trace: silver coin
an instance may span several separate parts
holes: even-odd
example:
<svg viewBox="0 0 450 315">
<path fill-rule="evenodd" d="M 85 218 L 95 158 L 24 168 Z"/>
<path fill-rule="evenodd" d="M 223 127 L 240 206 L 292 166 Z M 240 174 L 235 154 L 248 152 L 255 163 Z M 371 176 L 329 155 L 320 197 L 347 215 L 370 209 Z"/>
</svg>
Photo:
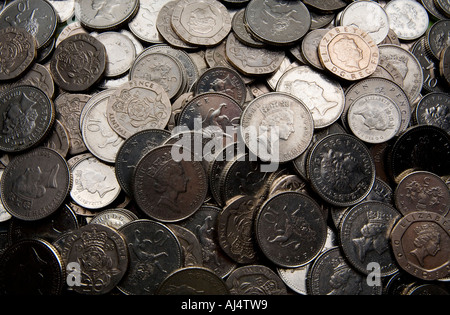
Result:
<svg viewBox="0 0 450 315">
<path fill-rule="evenodd" d="M 145 42 L 152 43 L 163 43 L 164 39 L 158 31 L 157 26 L 157 21 L 158 15 L 164 5 L 172 0 L 139 0 L 139 7 L 138 11 L 135 16 L 128 24 L 130 30 L 136 37 Z"/>
<path fill-rule="evenodd" d="M 389 2 L 384 9 L 389 18 L 391 29 L 395 32 L 399 39 L 406 40 L 414 40 L 419 38 L 425 34 L 429 25 L 429 17 L 428 13 L 421 3 L 413 0 L 395 0 Z"/>
<path fill-rule="evenodd" d="M 98 224 L 105 225 L 117 230 L 126 224 L 133 221 L 139 218 L 132 212 L 128 210 L 120 208 L 115 209 L 111 209 L 105 210 L 99 213 L 93 217 L 89 224 Z"/>
<path fill-rule="evenodd" d="M 344 110 L 345 102 L 345 98 L 344 91 L 339 82 L 307 66 L 297 67 L 287 71 L 279 80 L 276 90 L 280 92 L 285 92 L 293 95 L 300 99 L 310 110 L 314 121 L 314 126 L 318 129 L 330 126 L 339 119 Z"/>
<path fill-rule="evenodd" d="M 55 43 L 55 47 L 58 47 L 60 43 L 69 37 L 73 35 L 80 34 L 86 34 L 88 33 L 82 26 L 80 22 L 75 22 L 69 24 L 65 27 L 62 29 L 57 38 Z"/>
<path fill-rule="evenodd" d="M 59 21 L 59 23 L 63 23 L 70 19 L 74 15 L 75 9 L 75 0 L 48 0 L 48 1 L 54 8 L 57 14 Z"/>
</svg>

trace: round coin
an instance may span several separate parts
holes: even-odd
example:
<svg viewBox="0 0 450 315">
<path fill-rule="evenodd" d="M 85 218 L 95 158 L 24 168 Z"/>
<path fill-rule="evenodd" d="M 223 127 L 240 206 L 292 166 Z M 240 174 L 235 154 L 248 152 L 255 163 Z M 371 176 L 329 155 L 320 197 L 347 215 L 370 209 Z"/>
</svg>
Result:
<svg viewBox="0 0 450 315">
<path fill-rule="evenodd" d="M 188 159 L 179 159 L 176 155 L 185 153 L 185 148 L 171 145 L 164 145 L 156 148 L 147 153 L 138 163 L 135 170 L 132 188 L 136 202 L 142 211 L 151 218 L 165 222 L 175 222 L 183 220 L 189 217 L 199 209 L 206 197 L 208 185 L 205 170 L 200 162 L 190 160 L 191 152 L 188 152 Z"/>
<path fill-rule="evenodd" d="M 343 134 L 332 134 L 317 142 L 311 150 L 309 156 L 307 163 L 307 173 L 313 188 L 323 200 L 333 205 L 340 207 L 347 207 L 355 205 L 365 199 L 372 189 L 375 181 L 375 164 L 369 150 L 363 142 L 353 135 Z"/>
<path fill-rule="evenodd" d="M 38 88 L 30 86 L 19 86 L 10 89 L 0 95 L 0 130 L 2 130 L 0 137 L 0 149 L 6 152 L 14 153 L 21 152 L 34 147 L 44 141 L 54 125 L 55 117 L 55 108 L 53 103 L 45 93 Z"/>
<path fill-rule="evenodd" d="M 73 17 L 75 10 L 75 0 L 46 0 L 54 7 L 58 17 L 58 22 L 61 23 L 68 22 L 66 21 Z"/>
<path fill-rule="evenodd" d="M 212 271 L 206 268 L 196 267 L 188 267 L 177 270 L 171 274 L 161 283 L 155 294 L 158 295 L 229 295 L 229 290 L 224 280 L 219 277 Z"/>
<path fill-rule="evenodd" d="M 24 295 L 37 296 L 35 295 L 47 296 L 58 295 L 62 293 L 65 281 L 65 276 L 64 274 L 65 266 L 57 250 L 48 242 L 41 240 L 23 240 L 15 243 L 6 249 L 0 257 L 0 291 L 3 296 Z"/>
<path fill-rule="evenodd" d="M 350 81 L 356 81 L 366 78 L 374 73 L 378 65 L 380 53 L 378 47 L 371 37 L 367 33 L 356 27 L 352 26 L 344 26 L 331 29 L 323 38 L 319 46 L 319 54 L 321 62 L 326 69 L 335 75 L 343 79 Z"/>
<path fill-rule="evenodd" d="M 416 108 L 415 115 L 416 120 L 418 124 L 423 125 L 430 125 L 438 127 L 446 131 L 450 134 L 450 122 L 449 118 L 450 108 L 450 95 L 446 93 L 434 92 L 426 95 L 421 99 Z"/>
<path fill-rule="evenodd" d="M 120 282 L 128 270 L 129 262 L 128 263 L 129 256 L 127 248 L 127 244 L 123 236 L 114 229 L 105 225 L 95 224 L 88 224 L 77 230 L 71 231 L 69 236 L 67 237 L 61 250 L 61 255 L 65 263 L 68 267 L 67 272 L 67 278 L 71 279 L 72 266 L 76 263 L 80 273 L 80 285 L 73 286 L 73 290 L 78 293 L 88 295 L 103 295 L 112 291 Z"/>
<path fill-rule="evenodd" d="M 286 286 L 278 274 L 268 267 L 263 265 L 249 265 L 247 266 L 243 266 L 236 269 L 228 276 L 226 283 L 232 295 L 242 295 L 246 296 L 251 295 L 287 295 L 287 290 Z"/>
<path fill-rule="evenodd" d="M 449 32 L 450 34 L 450 20 L 446 19 L 445 20 L 441 20 L 433 24 L 428 30 L 426 35 L 425 44 L 428 54 L 432 56 L 436 60 L 440 60 L 442 50 L 444 50 L 449 45 L 450 37 Z"/>
<path fill-rule="evenodd" d="M 128 210 L 120 208 L 115 209 L 111 209 L 105 210 L 95 215 L 89 223 L 90 224 L 100 224 L 105 225 L 118 230 L 123 226 L 128 223 L 138 219 L 138 217 L 132 212 Z"/>
<path fill-rule="evenodd" d="M 119 290 L 128 295 L 154 295 L 163 281 L 173 272 L 182 267 L 182 249 L 178 240 L 172 231 L 165 225 L 155 221 L 141 219 L 129 223 L 120 228 L 119 231 L 125 238 L 129 254 L 129 266 L 126 274 L 118 286 Z"/>
<path fill-rule="evenodd" d="M 314 129 L 314 122 L 310 111 L 306 105 L 296 97 L 286 93 L 280 92 L 273 92 L 259 97 L 252 101 L 245 109 L 242 115 L 240 126 L 241 134 L 245 143 L 251 152 L 263 161 L 269 161 L 273 163 L 285 163 L 293 160 L 302 154 L 308 147 L 312 140 Z"/>
<path fill-rule="evenodd" d="M 255 228 L 256 238 L 260 248 L 266 257 L 278 266 L 289 268 L 299 267 L 310 262 L 318 256 L 324 247 L 327 236 L 327 231 L 326 222 L 323 216 L 320 206 L 310 197 L 301 193 L 289 192 L 281 193 L 268 200 L 261 208 L 256 218 Z"/>
<path fill-rule="evenodd" d="M 329 29 L 317 29 L 309 32 L 303 39 L 301 45 L 301 56 L 306 60 L 308 64 L 315 68 L 319 70 L 325 70 L 320 60 L 318 49 L 320 42 L 324 36 L 328 33 Z"/>
<path fill-rule="evenodd" d="M 183 251 L 183 267 L 199 267 L 203 266 L 203 261 L 202 250 L 198 236 L 186 228 L 181 226 L 177 224 L 168 224 L 167 226 L 175 235 L 179 241 Z"/>
<path fill-rule="evenodd" d="M 205 46 L 214 46 L 220 43 L 228 35 L 231 30 L 231 17 L 226 7 L 218 1 L 210 0 L 180 0 L 173 10 L 171 20 L 174 31 L 185 41 L 192 45 Z"/>
<path fill-rule="evenodd" d="M 0 29 L 0 50 L 2 57 L 0 71 L 0 80 L 10 80 L 15 79 L 27 71 L 35 60 L 37 51 L 37 47 L 36 42 L 32 35 L 24 29 L 15 27 L 7 27 Z"/>
<path fill-rule="evenodd" d="M 397 35 L 399 39 L 406 40 L 414 40 L 420 38 L 427 31 L 429 24 L 429 16 L 426 10 L 419 2 L 410 0 L 392 0 L 384 8 L 389 18 L 391 28 Z"/>
<path fill-rule="evenodd" d="M 34 221 L 45 218 L 57 211 L 64 201 L 70 189 L 71 183 L 71 175 L 66 161 L 60 154 L 53 150 L 46 148 L 38 148 L 29 152 L 16 156 L 8 165 L 2 177 L 1 187 L 2 191 L 1 195 L 2 201 L 8 212 L 15 217 L 25 221 Z"/>
<path fill-rule="evenodd" d="M 441 76 L 444 78 L 448 86 L 450 86 L 450 46 L 443 50 L 441 55 L 439 67 Z"/>
<path fill-rule="evenodd" d="M 391 234 L 391 242 L 395 257 L 398 263 L 403 270 L 417 278 L 430 281 L 448 277 L 450 266 L 448 254 L 450 250 L 450 232 L 448 219 L 436 213 L 430 212 L 412 212 L 403 217 L 394 227 Z"/>
<path fill-rule="evenodd" d="M 236 12 L 232 20 L 232 30 L 237 39 L 241 41 L 242 43 L 252 47 L 262 48 L 266 45 L 254 37 L 248 29 L 245 20 L 245 7 Z"/>
<path fill-rule="evenodd" d="M 106 67 L 106 62 L 107 58 L 105 46 L 93 36 L 84 33 L 71 36 L 60 43 L 56 49 L 50 63 L 50 69 L 56 84 L 62 89 L 68 92 L 82 92 L 88 90 L 101 79 L 104 74 Z"/>
</svg>

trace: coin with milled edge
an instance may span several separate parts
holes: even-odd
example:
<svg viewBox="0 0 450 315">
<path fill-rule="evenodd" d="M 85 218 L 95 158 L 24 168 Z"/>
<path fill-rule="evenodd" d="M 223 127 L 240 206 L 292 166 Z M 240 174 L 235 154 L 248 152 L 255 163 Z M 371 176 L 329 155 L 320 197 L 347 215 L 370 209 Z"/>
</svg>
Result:
<svg viewBox="0 0 450 315">
<path fill-rule="evenodd" d="M 203 261 L 202 250 L 198 236 L 186 228 L 181 226 L 178 224 L 168 224 L 167 226 L 175 235 L 179 241 L 182 248 L 183 254 L 183 267 L 192 267 L 194 266 L 199 267 L 203 266 Z"/>
<path fill-rule="evenodd" d="M 247 266 L 243 266 L 236 269 L 230 274 L 226 281 L 226 283 L 232 295 L 242 295 L 246 296 L 251 295 L 287 295 L 287 290 L 286 286 L 280 277 L 269 267 L 262 265 L 249 265 Z"/>
<path fill-rule="evenodd" d="M 264 48 L 265 44 L 254 37 L 248 29 L 245 20 L 245 7 L 234 14 L 232 21 L 232 30 L 237 39 L 246 45 L 259 48 Z"/>
<path fill-rule="evenodd" d="M 261 250 L 268 259 L 280 267 L 293 268 L 305 265 L 317 257 L 323 249 L 327 236 L 326 222 L 323 216 L 319 205 L 310 197 L 301 193 L 289 192 L 278 194 L 267 201 L 260 209 L 255 220 L 255 231 L 257 241 Z"/>
<path fill-rule="evenodd" d="M 440 73 L 441 75 L 445 80 L 445 81 L 449 87 L 450 85 L 450 46 L 448 47 L 442 51 L 441 58 L 439 66 Z"/>
<path fill-rule="evenodd" d="M 348 2 L 341 0 L 304 0 L 303 2 L 309 7 L 310 7 L 314 10 L 321 12 L 331 12 L 338 11 L 345 8 L 348 4 Z"/>
<path fill-rule="evenodd" d="M 346 134 L 334 134 L 328 136 L 317 142 L 310 152 L 307 164 L 307 173 L 313 188 L 323 200 L 333 205 L 340 207 L 346 207 L 355 205 L 365 199 L 372 189 L 375 181 L 375 165 L 372 157 L 368 149 L 364 143 L 355 136 Z"/>
<path fill-rule="evenodd" d="M 403 217 L 395 226 L 391 233 L 391 242 L 395 257 L 398 263 L 403 270 L 417 278 L 430 281 L 448 277 L 450 267 L 450 263 L 448 255 L 450 248 L 450 232 L 448 219 L 436 213 L 430 212 L 412 212 Z"/>
<path fill-rule="evenodd" d="M 128 210 L 120 208 L 114 209 L 108 209 L 101 212 L 95 215 L 89 223 L 90 224 L 100 224 L 108 226 L 117 230 L 126 224 L 135 220 L 138 220 L 138 217 L 132 212 Z"/>
<path fill-rule="evenodd" d="M 435 3 L 442 12 L 448 17 L 450 17 L 450 5 L 447 1 L 443 0 L 435 0 Z"/>
<path fill-rule="evenodd" d="M 432 25 L 428 30 L 426 35 L 425 42 L 426 49 L 428 54 L 432 56 L 436 60 L 440 60 L 442 50 L 446 48 L 449 44 L 450 38 L 450 20 L 446 19 L 447 20 L 441 20 Z"/>
<path fill-rule="evenodd" d="M 432 125 L 440 128 L 446 131 L 450 134 L 450 122 L 449 118 L 450 106 L 450 95 L 446 93 L 434 92 L 435 93 L 430 93 L 422 97 L 417 106 L 415 112 L 415 118 L 418 124 L 427 125 Z"/>
<path fill-rule="evenodd" d="M 325 29 L 317 29 L 309 32 L 303 39 L 301 45 L 301 53 L 302 57 L 306 60 L 308 64 L 315 68 L 319 70 L 325 70 L 320 60 L 318 49 L 321 39 L 327 34 L 329 30 Z"/>
<path fill-rule="evenodd" d="M 414 40 L 420 38 L 427 31 L 429 24 L 429 18 L 428 13 L 425 9 L 419 2 L 410 0 L 395 0 L 389 2 L 384 8 L 389 18 L 391 28 L 401 40 Z"/>
</svg>

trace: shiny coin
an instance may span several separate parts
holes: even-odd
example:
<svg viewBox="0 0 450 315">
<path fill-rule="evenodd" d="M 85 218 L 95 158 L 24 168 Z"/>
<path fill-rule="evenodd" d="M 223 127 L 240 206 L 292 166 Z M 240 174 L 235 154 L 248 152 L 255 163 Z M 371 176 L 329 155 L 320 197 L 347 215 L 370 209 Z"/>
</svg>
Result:
<svg viewBox="0 0 450 315">
<path fill-rule="evenodd" d="M 21 75 L 26 72 L 35 60 L 37 51 L 36 42 L 32 35 L 23 29 L 14 27 L 6 27 L 0 30 L 0 41 L 2 57 L 2 62 L 0 70 L 0 80 L 9 80 L 17 78 Z"/>
<path fill-rule="evenodd" d="M 160 285 L 155 295 L 229 295 L 229 290 L 224 280 L 223 280 L 212 271 L 206 268 L 194 267 L 189 267 L 178 270 L 167 276 L 167 277 Z"/>
<path fill-rule="evenodd" d="M 75 0 L 48 0 L 48 1 L 54 8 L 57 14 L 59 23 L 63 23 L 73 17 L 75 10 Z"/>
<path fill-rule="evenodd" d="M 161 283 L 173 272 L 182 267 L 182 251 L 181 246 L 178 240 L 171 230 L 166 226 L 156 221 L 140 219 L 129 223 L 120 228 L 119 231 L 125 238 L 129 254 L 129 266 L 125 276 L 118 286 L 119 290 L 128 295 L 154 295 Z"/>
<path fill-rule="evenodd" d="M 304 103 L 296 97 L 286 93 L 278 92 L 273 92 L 257 98 L 248 105 L 243 113 L 240 126 L 242 135 L 245 143 L 251 152 L 262 160 L 277 163 L 283 163 L 294 160 L 305 151 L 311 142 L 314 130 L 314 122 L 310 111 Z"/>
<path fill-rule="evenodd" d="M 287 291 L 286 286 L 279 276 L 269 267 L 262 265 L 249 265 L 247 266 L 243 266 L 236 269 L 230 274 L 226 281 L 226 283 L 229 288 L 232 295 L 242 295 L 246 296 L 251 295 L 286 295 Z"/>
<path fill-rule="evenodd" d="M 341 0 L 331 0 L 327 1 L 315 0 L 306 0 L 304 1 L 303 1 L 307 6 L 320 12 L 325 12 L 338 11 L 345 8 L 348 4 L 348 2 Z"/>
<path fill-rule="evenodd" d="M 267 258 L 278 266 L 289 268 L 299 267 L 308 263 L 318 256 L 323 249 L 327 236 L 327 232 L 326 223 L 319 205 L 311 198 L 304 194 L 292 192 L 288 192 L 279 194 L 268 200 L 261 208 L 256 218 L 255 232 L 257 241 L 262 251 Z"/>
<path fill-rule="evenodd" d="M 38 148 L 29 152 L 19 155 L 9 163 L 2 177 L 1 187 L 2 193 L 1 192 L 2 201 L 5 207 L 10 214 L 19 219 L 27 221 L 36 221 L 47 217 L 57 211 L 64 201 L 71 187 L 71 175 L 67 163 L 63 157 L 55 151 L 47 148 Z"/>
<path fill-rule="evenodd" d="M 0 128 L 2 131 L 0 138 L 0 149 L 6 152 L 22 152 L 39 144 L 44 141 L 53 126 L 55 119 L 55 111 L 54 104 L 42 90 L 31 86 L 19 86 L 10 89 L 0 95 L 0 110 L 2 119 L 0 119 Z"/>
<path fill-rule="evenodd" d="M 231 17 L 224 5 L 218 1 L 208 0 L 183 0 L 178 2 L 172 13 L 172 26 L 176 33 L 185 41 L 193 45 L 204 46 L 214 46 L 218 44 L 228 35 L 231 30 Z"/>
<path fill-rule="evenodd" d="M 333 74 L 343 79 L 350 81 L 354 81 L 363 79 L 373 74 L 377 67 L 380 55 L 378 47 L 371 37 L 367 33 L 356 27 L 352 26 L 336 27 L 328 32 L 321 41 L 319 48 L 319 56 L 324 67 Z"/>
<path fill-rule="evenodd" d="M 239 11 L 233 16 L 232 23 L 232 30 L 237 39 L 241 41 L 244 44 L 253 47 L 260 48 L 264 48 L 265 44 L 254 37 L 248 29 L 245 19 L 245 8 Z"/>
<path fill-rule="evenodd" d="M 404 215 L 412 212 L 425 211 L 437 213 L 443 216 L 446 216 L 450 209 L 450 192 L 445 182 L 437 175 L 429 172 L 421 171 L 417 171 L 405 176 L 397 186 L 395 192 L 395 203 L 398 210 Z"/>
<path fill-rule="evenodd" d="M 133 79 L 116 90 L 109 98 L 106 113 L 109 125 L 122 137 L 126 139 L 139 132 L 148 129 L 164 129 L 169 121 L 171 112 L 171 105 L 169 97 L 163 88 L 158 84 L 154 82 L 143 80 Z"/>
<path fill-rule="evenodd" d="M 89 223 L 90 224 L 101 224 L 113 228 L 117 230 L 126 224 L 135 220 L 138 220 L 138 217 L 132 212 L 128 210 L 120 208 L 115 209 L 111 209 L 105 210 L 95 215 Z"/>
<path fill-rule="evenodd" d="M 164 37 L 159 33 L 158 28 L 158 24 L 157 20 L 159 12 L 162 10 L 163 6 L 167 4 L 170 0 L 141 0 L 136 2 L 140 3 L 138 10 L 136 14 L 128 24 L 130 31 L 138 38 L 143 42 L 152 43 L 164 43 Z"/>
<path fill-rule="evenodd" d="M 440 128 L 446 131 L 450 134 L 450 122 L 449 118 L 450 106 L 450 96 L 446 93 L 442 93 L 436 92 L 434 93 L 430 93 L 426 95 L 421 99 L 416 108 L 415 115 L 416 120 L 418 124 L 428 125 L 432 125 Z"/>
<path fill-rule="evenodd" d="M 440 279 L 448 276 L 449 264 L 448 254 L 450 249 L 450 233 L 448 225 L 448 219 L 438 214 L 430 212 L 412 212 L 403 217 L 395 226 L 391 234 L 391 242 L 395 257 L 398 263 L 403 270 L 417 278 L 430 281 Z"/>
<path fill-rule="evenodd" d="M 375 165 L 372 156 L 364 143 L 356 137 L 352 135 L 340 134 L 334 134 L 326 137 L 315 144 L 310 153 L 307 165 L 307 173 L 313 188 L 323 200 L 333 205 L 340 207 L 346 207 L 355 205 L 365 199 L 372 189 L 375 181 Z"/>
<path fill-rule="evenodd" d="M 62 89 L 69 92 L 80 92 L 88 90 L 101 79 L 104 74 L 106 67 L 106 50 L 104 45 L 92 36 L 87 34 L 78 34 L 70 37 L 59 44 L 55 51 L 50 64 L 50 69 L 56 84 Z"/>
<path fill-rule="evenodd" d="M 72 279 L 70 276 L 71 271 L 70 266 L 74 263 L 78 263 L 81 285 L 77 286 L 73 286 L 73 290 L 78 293 L 88 295 L 102 295 L 111 292 L 119 283 L 127 272 L 129 264 L 128 260 L 129 256 L 127 248 L 127 244 L 123 236 L 114 229 L 105 225 L 95 224 L 89 224 L 71 232 L 65 241 L 61 251 L 61 256 L 68 267 L 67 272 L 68 279 Z"/>
<path fill-rule="evenodd" d="M 383 143 L 388 141 L 396 136 L 400 130 L 402 118 L 399 106 L 394 101 L 384 96 L 375 94 L 373 95 L 365 95 L 353 102 L 347 114 L 347 118 L 348 124 L 354 135 L 363 141 L 369 143 Z"/>
<path fill-rule="evenodd" d="M 345 103 L 345 98 L 344 91 L 340 83 L 307 66 L 295 67 L 285 72 L 279 81 L 276 90 L 281 92 L 285 92 L 295 96 L 301 100 L 310 110 L 314 121 L 314 128 L 321 129 L 331 125 L 338 120 L 343 112 Z"/>
<path fill-rule="evenodd" d="M 137 10 L 139 3 L 137 0 L 114 1 L 82 0 L 75 0 L 75 17 L 87 28 L 97 30 L 108 30 L 119 26 L 127 22 Z"/>
<path fill-rule="evenodd" d="M 290 45 L 297 42 L 310 30 L 311 22 L 311 16 L 306 6 L 301 2 L 285 2 L 274 0 L 251 0 L 247 6 L 245 12 L 245 19 L 250 31 L 258 39 L 266 43 L 273 45 Z"/>
</svg>

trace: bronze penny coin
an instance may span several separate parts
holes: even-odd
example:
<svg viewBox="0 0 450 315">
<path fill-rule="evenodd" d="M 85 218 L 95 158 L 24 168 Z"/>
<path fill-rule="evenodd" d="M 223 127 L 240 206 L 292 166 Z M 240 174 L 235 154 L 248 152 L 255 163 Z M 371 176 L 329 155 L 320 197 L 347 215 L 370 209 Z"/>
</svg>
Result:
<svg viewBox="0 0 450 315">
<path fill-rule="evenodd" d="M 176 222 L 187 218 L 193 214 L 199 209 L 206 197 L 208 186 L 205 170 L 200 162 L 190 160 L 191 154 L 189 151 L 186 159 L 179 159 L 175 155 L 184 153 L 188 151 L 180 146 L 165 145 L 156 148 L 147 153 L 137 164 L 134 174 L 134 178 L 132 184 L 133 193 L 137 204 L 144 213 L 153 219 L 164 222 Z"/>
<path fill-rule="evenodd" d="M 1 191 L 2 202 L 10 214 L 19 219 L 26 221 L 34 221 L 46 218 L 58 210 L 65 200 L 71 185 L 71 175 L 67 163 L 63 157 L 54 150 L 42 147 L 17 156 L 9 163 L 2 176 Z"/>
<path fill-rule="evenodd" d="M 450 262 L 449 258 L 450 246 L 450 224 L 448 219 L 436 213 L 430 212 L 413 212 L 404 216 L 395 226 L 391 234 L 391 242 L 395 257 L 398 263 L 403 270 L 417 278 L 430 281 L 445 278 L 450 274 Z"/>
<path fill-rule="evenodd" d="M 17 78 L 29 69 L 29 68 L 35 60 L 37 51 L 36 42 L 32 35 L 22 28 L 11 27 L 0 29 L 0 49 L 1 57 L 0 76 L 0 80 L 11 80 Z"/>
<path fill-rule="evenodd" d="M 68 92 L 83 92 L 88 90 L 102 78 L 106 69 L 107 59 L 105 46 L 94 37 L 88 34 L 78 34 L 69 37 L 61 42 L 56 49 L 50 63 L 50 69 L 56 84 L 62 89 Z"/>
</svg>

